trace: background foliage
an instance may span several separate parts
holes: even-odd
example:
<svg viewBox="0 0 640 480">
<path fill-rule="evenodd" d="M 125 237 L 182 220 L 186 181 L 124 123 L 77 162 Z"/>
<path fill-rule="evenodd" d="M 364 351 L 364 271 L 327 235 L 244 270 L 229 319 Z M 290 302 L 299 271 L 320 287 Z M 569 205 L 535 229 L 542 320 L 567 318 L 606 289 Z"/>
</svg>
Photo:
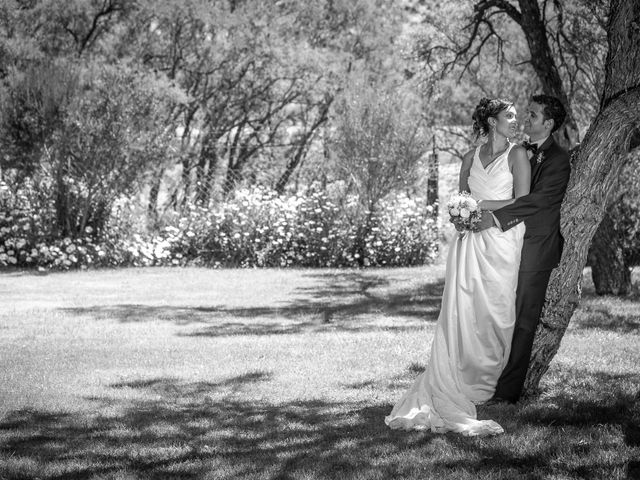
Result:
<svg viewBox="0 0 640 480">
<path fill-rule="evenodd" d="M 540 86 L 529 62 L 525 40 L 512 21 L 496 17 L 498 35 L 489 35 L 479 51 L 469 46 L 464 63 L 455 54 L 465 47 L 465 26 L 478 2 L 360 1 L 279 2 L 185 0 L 75 0 L 67 2 L 6 0 L 0 7 L 0 134 L 2 194 L 0 265 L 70 268 L 76 266 L 192 263 L 232 266 L 404 265 L 430 261 L 438 240 L 435 199 L 427 190 L 427 179 L 434 171 L 434 160 L 452 161 L 470 147 L 470 113 L 481 96 L 513 98 L 520 108 Z M 606 43 L 602 22 L 603 7 L 574 0 L 563 7 L 548 4 L 548 24 L 578 125 L 584 130 L 596 112 Z M 628 187 L 615 226 L 625 234 L 632 251 L 637 227 L 637 190 Z M 317 218 L 308 213 L 319 209 L 324 213 Z"/>
</svg>

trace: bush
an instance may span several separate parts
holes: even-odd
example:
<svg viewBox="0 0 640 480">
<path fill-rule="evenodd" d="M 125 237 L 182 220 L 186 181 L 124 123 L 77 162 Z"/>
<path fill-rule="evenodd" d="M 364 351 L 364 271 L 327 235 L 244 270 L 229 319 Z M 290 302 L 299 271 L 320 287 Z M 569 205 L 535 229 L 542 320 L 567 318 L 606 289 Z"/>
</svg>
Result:
<svg viewBox="0 0 640 480">
<path fill-rule="evenodd" d="M 46 192 L 53 201 L 46 204 L 54 209 L 47 212 L 53 222 L 50 226 L 58 237 L 82 236 L 87 226 L 99 233 L 103 231 L 114 203 L 118 198 L 135 194 L 143 180 L 157 170 L 170 155 L 174 132 L 166 128 L 166 118 L 171 106 L 181 99 L 170 85 L 150 75 L 142 75 L 134 69 L 97 64 L 85 66 L 60 61 L 32 65 L 26 72 L 12 71 L 0 89 L 0 145 L 6 153 L 0 160 L 0 169 L 13 171 L 12 184 L 39 178 L 46 183 Z"/>
<path fill-rule="evenodd" d="M 159 232 L 149 234 L 139 227 L 140 214 L 132 202 L 122 199 L 115 204 L 104 234 L 98 238 L 89 226 L 82 235 L 60 239 L 52 236 L 32 204 L 37 188 L 24 188 L 13 192 L 5 183 L 0 185 L 0 265 L 26 268 L 55 269 L 85 268 L 91 266 L 199 265 L 214 267 L 326 267 L 375 266 L 405 266 L 429 263 L 437 254 L 437 227 L 432 208 L 421 198 L 412 199 L 402 196 L 389 197 L 374 216 L 371 230 L 365 239 L 364 259 L 353 248 L 358 226 L 351 221 L 350 210 L 357 208 L 357 200 L 351 196 L 339 205 L 321 191 L 289 196 L 278 196 L 274 191 L 262 188 L 238 190 L 232 198 L 212 209 L 191 204 L 184 214 L 168 217 Z"/>
<path fill-rule="evenodd" d="M 252 190 L 238 190 L 234 197 L 213 211 L 200 207 L 191 207 L 188 213 L 165 228 L 166 237 L 177 253 L 182 254 L 184 262 L 193 261 L 207 266 L 246 267 L 339 267 L 364 265 L 369 266 L 392 266 L 424 264 L 432 260 L 437 253 L 437 228 L 432 216 L 433 208 L 425 205 L 423 200 L 397 199 L 385 203 L 374 219 L 374 226 L 366 238 L 365 259 L 352 252 L 358 226 L 350 221 L 349 210 L 357 207 L 354 197 L 341 206 L 333 202 L 321 191 L 285 197 L 276 195 L 272 190 L 257 188 Z"/>
<path fill-rule="evenodd" d="M 364 266 L 364 258 L 372 256 L 367 253 L 369 239 L 376 225 L 385 214 L 380 212 L 387 197 L 401 188 L 415 184 L 424 166 L 425 153 L 428 149 L 426 127 L 416 98 L 392 85 L 372 85 L 365 81 L 357 81 L 343 95 L 338 103 L 336 124 L 330 144 L 337 173 L 340 179 L 347 182 L 356 193 L 360 208 L 354 211 L 352 217 L 359 226 L 353 245 L 353 254 L 360 257 L 360 264 Z"/>
<path fill-rule="evenodd" d="M 90 227 L 86 227 L 84 232 L 74 238 L 68 237 L 59 238 L 55 234 L 51 202 L 47 203 L 51 182 L 27 178 L 14 190 L 6 183 L 0 181 L 0 265 L 27 268 L 37 268 L 41 270 L 56 269 L 67 269 L 93 265 L 102 266 L 112 264 L 113 253 L 114 249 L 96 241 L 95 231 Z"/>
</svg>

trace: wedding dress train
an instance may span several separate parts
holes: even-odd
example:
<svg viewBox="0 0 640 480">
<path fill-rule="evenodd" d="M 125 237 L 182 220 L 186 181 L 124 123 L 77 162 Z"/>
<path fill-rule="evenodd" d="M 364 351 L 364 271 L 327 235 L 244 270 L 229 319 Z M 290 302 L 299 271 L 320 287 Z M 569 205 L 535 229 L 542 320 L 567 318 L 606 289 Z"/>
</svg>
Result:
<svg viewBox="0 0 640 480">
<path fill-rule="evenodd" d="M 515 299 L 519 265 L 525 225 L 521 224 L 505 232 L 492 228 L 477 233 L 467 232 L 462 236 L 456 235 L 450 244 L 442 303 L 426 370 L 418 377 L 413 385 L 401 398 L 384 422 L 393 429 L 428 429 L 440 433 L 451 431 L 470 436 L 503 433 L 502 427 L 493 420 L 477 420 L 476 405 L 492 397 L 498 379 L 508 359 L 515 320 Z M 472 197 L 481 200 L 505 200 L 513 197 L 513 177 L 509 169 L 508 156 L 513 144 L 506 151 L 485 168 L 481 162 L 476 148 L 468 182 Z"/>
</svg>

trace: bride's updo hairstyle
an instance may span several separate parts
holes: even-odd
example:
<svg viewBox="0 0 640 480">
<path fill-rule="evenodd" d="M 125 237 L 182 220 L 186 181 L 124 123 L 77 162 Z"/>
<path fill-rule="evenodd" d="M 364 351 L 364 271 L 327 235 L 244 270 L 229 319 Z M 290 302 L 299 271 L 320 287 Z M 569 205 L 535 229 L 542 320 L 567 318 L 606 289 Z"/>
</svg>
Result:
<svg viewBox="0 0 640 480">
<path fill-rule="evenodd" d="M 497 99 L 482 98 L 476 107 L 472 116 L 473 122 L 473 130 L 477 138 L 488 135 L 490 128 L 488 121 L 489 117 L 496 117 L 501 111 L 505 110 L 514 105 L 513 102 L 503 99 L 495 98 Z"/>
</svg>

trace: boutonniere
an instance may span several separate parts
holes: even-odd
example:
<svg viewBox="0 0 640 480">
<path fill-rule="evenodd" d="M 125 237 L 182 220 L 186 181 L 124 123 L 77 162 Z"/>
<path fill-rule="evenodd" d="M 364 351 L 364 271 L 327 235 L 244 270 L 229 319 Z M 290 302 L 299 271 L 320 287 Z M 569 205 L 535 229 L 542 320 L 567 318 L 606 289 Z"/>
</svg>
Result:
<svg viewBox="0 0 640 480">
<path fill-rule="evenodd" d="M 543 162 L 545 158 L 544 156 L 544 152 L 543 151 L 539 151 L 535 154 L 534 159 L 537 165 Z"/>
</svg>

